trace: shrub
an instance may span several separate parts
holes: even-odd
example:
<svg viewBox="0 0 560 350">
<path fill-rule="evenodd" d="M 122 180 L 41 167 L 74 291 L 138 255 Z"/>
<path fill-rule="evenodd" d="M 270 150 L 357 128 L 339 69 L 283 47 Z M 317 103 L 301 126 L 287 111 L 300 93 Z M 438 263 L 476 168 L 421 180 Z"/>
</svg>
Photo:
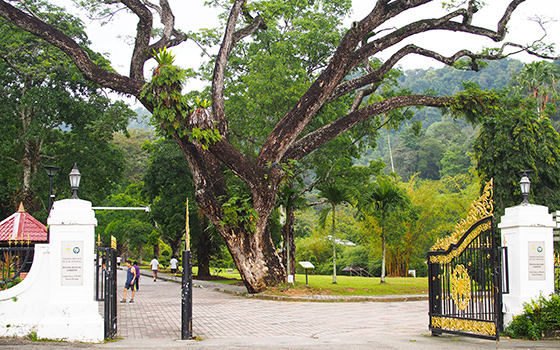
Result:
<svg viewBox="0 0 560 350">
<path fill-rule="evenodd" d="M 537 299 L 525 304 L 523 313 L 514 317 L 511 323 L 505 328 L 505 333 L 512 338 L 528 338 L 533 340 L 537 340 L 547 335 L 556 331 L 560 331 L 560 295 L 553 294 L 548 298 L 541 295 Z"/>
</svg>

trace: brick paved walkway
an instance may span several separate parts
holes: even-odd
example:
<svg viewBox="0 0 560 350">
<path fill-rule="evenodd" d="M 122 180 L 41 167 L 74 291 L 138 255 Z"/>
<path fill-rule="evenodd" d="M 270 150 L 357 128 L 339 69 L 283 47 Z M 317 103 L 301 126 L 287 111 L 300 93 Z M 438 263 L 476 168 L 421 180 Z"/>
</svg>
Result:
<svg viewBox="0 0 560 350">
<path fill-rule="evenodd" d="M 356 302 L 340 303 L 284 302 L 254 299 L 221 293 L 210 289 L 193 288 L 193 334 L 204 339 L 212 339 L 291 336 L 315 338 L 336 336 L 389 335 L 399 332 L 418 335 L 428 332 L 427 301 L 401 302 Z M 120 337 L 134 339 L 180 339 L 181 324 L 180 305 L 180 283 L 176 283 L 159 280 L 155 283 L 149 276 L 141 276 L 140 288 L 135 298 L 135 303 L 118 303 L 118 333 Z M 119 301 L 121 299 L 125 277 L 124 271 L 119 271 L 118 282 Z"/>
</svg>

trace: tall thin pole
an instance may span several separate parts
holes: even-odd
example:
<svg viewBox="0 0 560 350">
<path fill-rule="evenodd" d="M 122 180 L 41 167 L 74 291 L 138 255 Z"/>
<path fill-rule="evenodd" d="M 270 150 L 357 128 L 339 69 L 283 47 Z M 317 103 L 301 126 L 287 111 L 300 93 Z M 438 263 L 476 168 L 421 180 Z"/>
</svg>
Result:
<svg viewBox="0 0 560 350">
<path fill-rule="evenodd" d="M 185 230 L 185 250 L 190 251 L 190 234 L 189 215 L 189 200 L 187 196 L 186 203 L 186 211 Z"/>
<path fill-rule="evenodd" d="M 187 197 L 186 204 L 185 237 L 185 249 L 182 254 L 182 265 L 183 269 L 182 274 L 182 305 L 181 309 L 182 315 L 182 321 L 181 338 L 184 340 L 192 338 L 192 259 L 190 249 L 190 238 L 189 215 L 189 202 Z"/>
<path fill-rule="evenodd" d="M 49 217 L 50 213 L 52 205 L 52 180 L 53 176 L 49 175 L 49 190 L 48 207 L 48 215 Z"/>
</svg>

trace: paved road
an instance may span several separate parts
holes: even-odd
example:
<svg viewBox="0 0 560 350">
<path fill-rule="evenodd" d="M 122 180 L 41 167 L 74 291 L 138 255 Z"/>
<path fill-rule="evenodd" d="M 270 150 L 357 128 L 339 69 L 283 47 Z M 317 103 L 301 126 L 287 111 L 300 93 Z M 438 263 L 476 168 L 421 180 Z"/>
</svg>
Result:
<svg viewBox="0 0 560 350">
<path fill-rule="evenodd" d="M 193 332 L 198 340 L 180 340 L 181 321 L 180 312 L 180 284 L 159 280 L 155 282 L 147 276 L 142 276 L 139 290 L 133 303 L 118 303 L 118 340 L 102 344 L 32 343 L 5 339 L 0 342 L 0 350 L 25 349 L 72 349 L 77 348 L 100 349 L 302 349 L 427 349 L 431 350 L 440 349 L 560 349 L 560 342 L 538 342 L 503 340 L 497 344 L 492 341 L 446 335 L 438 337 L 431 337 L 428 330 L 427 301 L 397 302 L 296 302 L 274 301 L 243 297 L 215 291 L 211 283 L 205 283 L 207 288 L 193 288 Z M 118 280 L 119 299 L 122 298 L 122 287 L 125 276 L 121 270 Z"/>
<path fill-rule="evenodd" d="M 373 333 L 390 335 L 398 332 L 423 334 L 427 333 L 427 305 L 426 301 L 401 303 L 395 302 L 384 303 L 362 302 L 337 303 L 283 302 L 246 298 L 214 291 L 213 288 L 193 288 L 193 332 L 195 336 L 204 339 L 258 338 L 280 336 L 293 336 L 314 339 L 337 336 L 351 337 L 367 335 Z M 118 303 L 118 324 L 119 336 L 126 338 L 145 339 L 180 339 L 180 284 L 159 280 L 155 282 L 147 276 L 142 276 L 140 287 L 134 303 Z M 125 274 L 121 272 L 119 279 L 119 299 L 122 298 L 122 283 Z M 402 314 L 407 314 L 410 322 L 403 322 Z"/>
</svg>

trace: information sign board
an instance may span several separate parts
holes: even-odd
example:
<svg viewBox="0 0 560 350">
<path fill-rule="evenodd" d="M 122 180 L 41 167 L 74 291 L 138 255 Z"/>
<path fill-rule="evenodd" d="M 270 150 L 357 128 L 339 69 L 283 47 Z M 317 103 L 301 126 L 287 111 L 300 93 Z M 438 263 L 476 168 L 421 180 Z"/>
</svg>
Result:
<svg viewBox="0 0 560 350">
<path fill-rule="evenodd" d="M 300 261 L 299 264 L 306 269 L 313 268 L 314 268 L 314 266 L 311 262 L 307 261 Z"/>
<path fill-rule="evenodd" d="M 528 266 L 529 280 L 546 280 L 545 259 L 545 241 L 528 241 Z"/>
<path fill-rule="evenodd" d="M 84 264 L 83 253 L 83 241 L 62 241 L 61 260 L 61 285 L 66 286 L 72 286 L 83 285 L 83 268 Z"/>
</svg>

